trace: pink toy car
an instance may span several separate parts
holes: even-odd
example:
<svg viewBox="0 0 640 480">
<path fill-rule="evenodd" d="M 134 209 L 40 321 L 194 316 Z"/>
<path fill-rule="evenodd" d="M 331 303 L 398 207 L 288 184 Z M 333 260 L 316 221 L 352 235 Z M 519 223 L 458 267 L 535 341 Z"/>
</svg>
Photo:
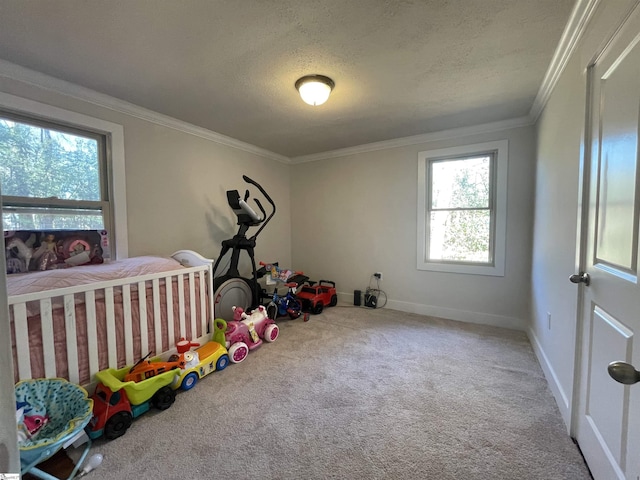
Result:
<svg viewBox="0 0 640 480">
<path fill-rule="evenodd" d="M 271 318 L 267 317 L 265 306 L 260 306 L 252 311 L 250 315 L 246 314 L 241 307 L 233 307 L 234 315 L 234 320 L 226 322 L 225 341 L 231 362 L 238 363 L 244 360 L 250 351 L 260 346 L 263 340 L 267 342 L 272 342 L 276 340 L 279 334 L 279 328 Z"/>
</svg>

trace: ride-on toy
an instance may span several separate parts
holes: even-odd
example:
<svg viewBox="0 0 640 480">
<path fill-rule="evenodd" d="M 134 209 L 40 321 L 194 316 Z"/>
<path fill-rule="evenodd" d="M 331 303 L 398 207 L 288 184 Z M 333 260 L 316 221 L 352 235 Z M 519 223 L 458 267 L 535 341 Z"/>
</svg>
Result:
<svg viewBox="0 0 640 480">
<path fill-rule="evenodd" d="M 215 341 L 210 341 L 201 346 L 199 344 L 190 342 L 183 339 L 176 346 L 179 353 L 169 356 L 169 362 L 178 362 L 182 365 L 179 374 L 175 378 L 172 384 L 173 389 L 180 388 L 185 391 L 193 388 L 199 379 L 215 371 L 223 370 L 229 364 L 229 357 L 226 347 Z M 190 347 L 199 346 L 195 351 L 191 351 Z"/>
<path fill-rule="evenodd" d="M 334 281 L 320 280 L 317 285 L 312 282 L 308 282 L 309 284 L 302 287 L 297 296 L 300 301 L 301 301 L 303 310 L 308 310 L 315 314 L 320 314 L 325 306 L 336 306 L 338 299 Z"/>
<path fill-rule="evenodd" d="M 267 306 L 266 309 L 268 317 L 274 320 L 280 316 L 288 316 L 292 319 L 296 319 L 302 315 L 302 303 L 296 298 L 295 293 L 298 286 L 299 285 L 294 282 L 284 284 L 288 289 L 286 296 L 279 296 L 277 292 L 277 288 L 275 288 L 271 301 Z M 308 316 L 305 316 L 304 320 L 308 321 Z"/>
<path fill-rule="evenodd" d="M 244 181 L 255 186 L 271 205 L 272 211 L 267 215 L 260 201 L 256 197 L 254 200 L 262 215 L 258 214 L 246 203 L 250 195 L 247 189 L 242 200 L 237 190 L 226 191 L 228 203 L 238 218 L 238 231 L 233 238 L 223 241 L 221 251 L 213 267 L 214 279 L 214 298 L 216 315 L 228 321 L 233 318 L 233 306 L 239 306 L 246 310 L 258 306 L 261 299 L 261 289 L 258 282 L 254 253 L 256 238 L 275 214 L 276 208 L 272 199 L 259 184 L 247 176 L 243 176 Z M 246 251 L 250 258 L 252 267 L 252 278 L 243 278 L 238 270 L 239 255 L 242 250 Z M 231 259 L 229 267 L 226 273 L 215 277 L 215 273 L 222 259 L 230 249 L 231 251 Z M 254 235 L 248 238 L 246 236 L 248 228 L 261 225 Z"/>
<path fill-rule="evenodd" d="M 219 339 L 223 331 L 226 346 L 228 349 L 231 362 L 235 363 L 239 363 L 244 360 L 250 351 L 262 345 L 263 341 L 272 342 L 276 340 L 279 334 L 279 329 L 275 322 L 267 316 L 265 307 L 261 306 L 247 315 L 241 307 L 234 307 L 234 320 L 228 322 L 219 318 L 214 321 L 214 338 Z"/>
<path fill-rule="evenodd" d="M 290 270 L 278 267 L 278 263 L 268 264 L 260 261 L 261 268 L 259 273 L 266 277 L 266 285 L 276 285 L 272 295 L 268 295 L 264 290 L 262 297 L 270 300 L 267 306 L 267 316 L 274 320 L 278 317 L 284 316 L 288 316 L 293 319 L 300 317 L 302 314 L 302 304 L 296 297 L 296 291 L 298 287 L 308 281 L 308 277 L 301 272 L 294 272 Z M 278 284 L 283 283 L 288 290 L 285 296 L 278 295 Z M 308 315 L 304 315 L 304 321 L 308 321 Z"/>
<path fill-rule="evenodd" d="M 216 341 L 210 341 L 194 351 L 189 348 L 200 345 L 183 339 L 176 344 L 178 353 L 171 356 L 167 362 L 154 359 L 149 359 L 151 352 L 130 367 L 125 367 L 119 370 L 109 369 L 98 372 L 96 376 L 98 382 L 93 397 L 93 417 L 86 428 L 90 438 L 95 439 L 102 435 L 111 440 L 123 435 L 131 424 L 133 419 L 148 411 L 152 405 L 161 411 L 169 408 L 174 402 L 177 389 L 190 390 L 204 376 L 214 371 L 223 369 L 229 364 L 229 357 L 226 348 Z"/>
<path fill-rule="evenodd" d="M 149 377 L 136 382 L 132 380 L 125 380 L 125 376 L 132 373 L 133 367 L 127 366 L 119 370 L 109 369 L 96 373 L 96 377 L 99 382 L 92 397 L 93 403 L 93 417 L 86 428 L 87 433 L 92 440 L 103 435 L 110 441 L 125 434 L 134 419 L 148 411 L 152 405 L 161 410 L 169 408 L 174 402 L 176 393 L 170 386 L 179 370 L 169 369 L 159 373 L 152 369 L 146 369 Z M 166 362 L 149 362 L 152 363 L 163 364 Z M 143 364 L 144 358 L 137 364 Z"/>
<path fill-rule="evenodd" d="M 170 356 L 167 362 L 156 360 L 147 360 L 151 353 L 146 356 L 136 363 L 124 377 L 125 381 L 131 381 L 138 382 L 168 370 L 176 369 L 176 376 L 171 386 L 175 389 L 189 390 L 196 384 L 199 379 L 214 371 L 223 369 L 230 363 L 226 347 L 215 341 L 211 341 L 202 346 L 200 344 L 181 339 L 176 345 L 177 353 Z M 191 347 L 199 347 L 194 351 L 190 351 Z"/>
</svg>

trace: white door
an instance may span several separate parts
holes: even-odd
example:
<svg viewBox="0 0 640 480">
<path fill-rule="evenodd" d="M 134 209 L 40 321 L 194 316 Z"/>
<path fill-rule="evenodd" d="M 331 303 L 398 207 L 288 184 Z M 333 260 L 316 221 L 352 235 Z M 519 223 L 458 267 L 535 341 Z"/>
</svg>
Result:
<svg viewBox="0 0 640 480">
<path fill-rule="evenodd" d="M 596 480 L 607 479 L 640 480 L 640 385 L 624 385 L 613 380 L 608 371 L 608 365 L 615 361 L 627 362 L 640 369 L 640 288 L 638 276 L 640 193 L 639 142 L 640 112 L 640 8 L 636 8 L 595 62 L 590 71 L 591 88 L 590 143 L 585 150 L 589 183 L 588 222 L 585 230 L 584 255 L 585 272 L 591 283 L 582 287 L 582 335 L 576 437 Z"/>
</svg>

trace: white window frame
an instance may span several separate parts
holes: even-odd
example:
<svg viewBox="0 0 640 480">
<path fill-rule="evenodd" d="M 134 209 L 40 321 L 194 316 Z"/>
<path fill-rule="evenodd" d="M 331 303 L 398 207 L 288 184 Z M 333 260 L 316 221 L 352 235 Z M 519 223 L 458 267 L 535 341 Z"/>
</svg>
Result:
<svg viewBox="0 0 640 480">
<path fill-rule="evenodd" d="M 507 176 L 508 166 L 508 140 L 495 141 L 419 152 L 418 157 L 417 241 L 417 269 L 441 272 L 495 276 L 504 276 L 506 251 Z M 443 261 L 432 261 L 428 259 L 427 243 L 429 232 L 428 210 L 427 203 L 429 198 L 430 172 L 429 163 L 435 160 L 445 160 L 484 154 L 488 152 L 496 152 L 495 160 L 494 191 L 495 202 L 491 209 L 494 216 L 494 227 L 492 232 L 493 260 L 491 264 L 475 264 L 467 262 Z"/>
<path fill-rule="evenodd" d="M 128 258 L 128 239 L 126 199 L 124 133 L 122 125 L 117 124 L 67 110 L 9 94 L 0 92 L 0 108 L 25 116 L 38 118 L 54 123 L 58 122 L 82 129 L 87 129 L 106 136 L 110 157 L 109 182 L 112 194 L 111 205 L 113 212 L 114 231 L 115 235 L 111 237 L 115 242 L 114 248 L 117 259 Z"/>
</svg>

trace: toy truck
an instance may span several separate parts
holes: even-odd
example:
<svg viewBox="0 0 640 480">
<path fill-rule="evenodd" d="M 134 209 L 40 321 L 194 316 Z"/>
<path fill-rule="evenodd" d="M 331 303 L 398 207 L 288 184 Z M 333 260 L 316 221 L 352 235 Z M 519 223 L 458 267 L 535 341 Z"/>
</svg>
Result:
<svg viewBox="0 0 640 480">
<path fill-rule="evenodd" d="M 93 417 L 85 429 L 92 440 L 104 435 L 109 441 L 124 435 L 134 419 L 148 411 L 152 405 L 160 410 L 164 410 L 170 407 L 174 402 L 176 393 L 171 385 L 175 377 L 182 372 L 176 364 L 176 369 L 167 369 L 161 372 L 147 370 L 148 377 L 139 381 L 125 380 L 125 377 L 132 373 L 133 368 L 128 366 L 118 370 L 114 369 L 109 369 L 98 372 L 96 376 L 98 383 L 92 398 L 94 403 L 93 410 Z M 161 362 L 150 362 L 159 365 L 167 366 Z"/>
<path fill-rule="evenodd" d="M 334 281 L 320 280 L 315 286 L 313 282 L 307 282 L 308 285 L 303 286 L 297 297 L 302 304 L 302 308 L 306 311 L 308 310 L 315 314 L 320 314 L 325 306 L 333 306 L 337 305 L 338 299 Z"/>
</svg>

